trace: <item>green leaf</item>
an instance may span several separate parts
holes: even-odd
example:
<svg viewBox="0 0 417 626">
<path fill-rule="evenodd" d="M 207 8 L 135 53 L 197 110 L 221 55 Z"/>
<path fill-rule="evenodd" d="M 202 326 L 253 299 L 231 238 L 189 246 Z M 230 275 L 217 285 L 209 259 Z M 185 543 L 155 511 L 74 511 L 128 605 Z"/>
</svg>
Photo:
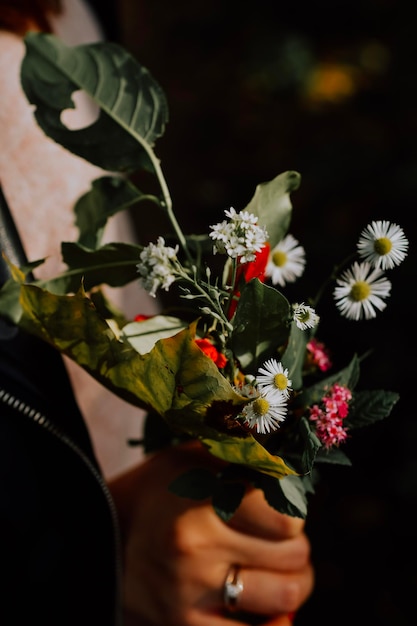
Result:
<svg viewBox="0 0 417 626">
<path fill-rule="evenodd" d="M 33 269 L 44 263 L 44 259 L 28 263 L 20 268 L 11 261 L 3 250 L 2 255 L 7 265 L 9 277 L 0 288 L 0 316 L 13 324 L 18 325 L 22 315 L 22 308 L 20 302 L 20 293 L 21 285 L 27 280 L 27 276 L 31 274 Z"/>
<path fill-rule="evenodd" d="M 62 296 L 53 294 L 33 285 L 22 285 L 21 290 L 21 303 L 25 314 L 22 325 L 53 345 L 76 362 L 106 387 L 132 404 L 156 411 L 166 419 L 173 430 L 192 436 L 213 436 L 217 431 L 206 422 L 206 414 L 209 407 L 216 402 L 228 406 L 231 413 L 235 415 L 247 400 L 236 393 L 211 360 L 195 344 L 195 323 L 171 337 L 158 341 L 149 353 L 141 355 L 126 341 L 119 339 L 82 290 L 71 296 Z"/>
<path fill-rule="evenodd" d="M 18 324 L 21 317 L 22 311 L 19 300 L 20 292 L 20 284 L 12 279 L 8 279 L 0 289 L 0 316 L 5 319 L 14 324 Z"/>
<path fill-rule="evenodd" d="M 306 491 L 302 479 L 296 476 L 288 476 L 280 480 L 265 476 L 258 475 L 255 480 L 255 486 L 263 490 L 265 498 L 269 505 L 279 512 L 285 514 L 298 517 L 305 519 L 307 514 L 307 504 Z"/>
<path fill-rule="evenodd" d="M 344 422 L 345 426 L 351 429 L 357 428 L 369 425 L 386 417 L 390 414 L 394 406 L 398 401 L 400 397 L 398 393 L 379 389 L 380 390 L 371 390 L 355 392 L 353 396 L 353 400 L 351 404 L 349 413 Z"/>
<path fill-rule="evenodd" d="M 226 522 L 230 520 L 238 508 L 244 496 L 248 482 L 255 487 L 262 490 L 269 505 L 284 514 L 305 518 L 306 514 L 306 493 L 308 484 L 303 480 L 295 476 L 288 476 L 284 478 L 273 477 L 254 471 L 253 467 L 247 470 L 233 464 L 226 466 L 224 472 L 215 475 L 207 469 L 199 468 L 194 468 L 177 477 L 169 486 L 170 491 L 180 496 L 197 500 L 212 499 L 212 504 L 218 516 Z"/>
<path fill-rule="evenodd" d="M 172 336 L 181 330 L 187 327 L 187 324 L 179 318 L 172 316 L 157 315 L 139 322 L 132 322 L 123 326 L 123 335 L 139 354 L 145 354 L 150 351 L 158 340 Z"/>
<path fill-rule="evenodd" d="M 76 224 L 79 230 L 78 243 L 88 248 L 95 249 L 99 247 L 107 220 L 117 213 L 130 207 L 145 197 L 150 198 L 141 192 L 129 181 L 121 177 L 105 176 L 92 181 L 92 188 L 78 200 L 74 208 L 76 216 Z"/>
<path fill-rule="evenodd" d="M 154 156 L 152 150 L 155 140 L 163 134 L 168 118 L 168 108 L 164 92 L 146 68 L 142 66 L 126 51 L 118 45 L 107 42 L 68 47 L 55 35 L 31 32 L 25 36 L 26 53 L 21 66 L 21 83 L 29 102 L 35 106 L 35 116 L 38 123 L 46 134 L 72 152 L 108 171 L 132 171 L 144 168 L 154 172 Z M 71 94 L 81 89 L 88 94 L 100 109 L 98 119 L 86 128 L 71 130 L 62 123 L 61 115 L 64 110 L 76 108 Z"/>
<path fill-rule="evenodd" d="M 35 284 L 53 293 L 61 295 L 78 291 L 81 285 L 88 291 L 97 286 L 104 284 L 114 287 L 119 287 L 138 279 L 137 266 L 142 248 L 137 245 L 122 243 L 114 243 L 108 244 L 97 250 L 91 250 L 72 242 L 62 242 L 61 247 L 63 261 L 69 266 L 66 271 L 48 280 L 38 280 Z"/>
<path fill-rule="evenodd" d="M 247 373 L 255 374 L 260 364 L 276 353 L 279 347 L 285 344 L 288 338 L 289 330 L 290 304 L 281 292 L 261 282 L 257 279 L 253 279 L 243 287 L 240 298 L 233 321 L 232 348 L 243 370 Z"/>
<path fill-rule="evenodd" d="M 259 225 L 265 227 L 268 233 L 269 241 L 272 249 L 286 234 L 289 227 L 291 218 L 292 206 L 289 194 L 299 188 L 301 177 L 299 173 L 294 171 L 288 171 L 279 175 L 270 181 L 257 185 L 254 196 L 245 208 L 245 210 L 257 216 Z"/>
<path fill-rule="evenodd" d="M 281 457 L 271 454 L 258 442 L 250 435 L 244 438 L 232 437 L 227 437 L 216 433 L 216 439 L 210 439 L 206 437 L 201 438 L 202 443 L 207 446 L 211 454 L 228 462 L 233 463 L 257 470 L 263 473 L 280 479 L 288 475 L 296 475 L 297 473 L 287 465 Z"/>
<path fill-rule="evenodd" d="M 351 466 L 352 464 L 350 460 L 343 451 L 339 448 L 333 447 L 328 450 L 323 447 L 319 451 L 316 457 L 316 463 L 321 463 L 339 465 Z"/>
<path fill-rule="evenodd" d="M 197 500 L 203 500 L 209 498 L 211 498 L 215 490 L 217 481 L 215 474 L 212 472 L 204 468 L 193 468 L 180 475 L 171 482 L 169 486 L 169 491 L 181 497 Z"/>
<path fill-rule="evenodd" d="M 294 407 L 298 407 L 302 406 L 307 407 L 320 402 L 329 387 L 336 383 L 347 387 L 351 390 L 354 389 L 359 379 L 359 374 L 360 370 L 358 357 L 355 355 L 347 367 L 321 380 L 317 383 L 303 390 L 298 396 L 294 398 Z"/>
<path fill-rule="evenodd" d="M 115 287 L 123 286 L 138 279 L 137 264 L 139 263 L 142 247 L 134 244 L 120 243 L 109 243 L 96 250 L 91 250 L 79 244 L 70 242 L 63 242 L 61 246 L 63 260 L 69 268 L 66 272 L 51 280 L 42 282 L 42 286 L 58 293 L 73 292 L 78 290 L 82 279 L 87 292 L 94 287 L 103 284 Z"/>
<path fill-rule="evenodd" d="M 307 512 L 307 499 L 305 493 L 304 483 L 299 476 L 288 476 L 280 482 L 279 485 L 288 501 L 292 506 L 290 514 L 301 517 L 305 519 Z"/>
<path fill-rule="evenodd" d="M 317 436 L 311 427 L 309 421 L 303 416 L 300 421 L 300 427 L 299 431 L 304 445 L 302 452 L 301 459 L 305 474 L 311 472 L 317 455 L 322 447 L 322 446 Z"/>
<path fill-rule="evenodd" d="M 147 413 L 145 420 L 143 432 L 143 439 L 136 440 L 139 444 L 143 445 L 143 450 L 145 454 L 150 454 L 164 447 L 172 444 L 175 438 L 174 434 L 162 416 L 156 412 L 152 411 Z"/>
<path fill-rule="evenodd" d="M 226 522 L 231 519 L 242 501 L 246 488 L 244 484 L 239 482 L 225 482 L 218 480 L 216 484 L 216 488 L 212 498 L 212 505 L 218 516 Z"/>
<path fill-rule="evenodd" d="M 226 522 L 230 520 L 236 511 L 242 500 L 246 488 L 244 483 L 236 481 L 226 481 L 204 468 L 193 468 L 179 476 L 169 485 L 169 490 L 179 496 L 196 500 L 212 499 L 212 505 L 218 516 Z"/>
<path fill-rule="evenodd" d="M 303 385 L 303 378 L 302 373 L 305 359 L 306 345 L 310 338 L 310 333 L 306 330 L 302 330 L 297 327 L 296 322 L 291 322 L 291 329 L 287 346 L 281 360 L 284 368 L 288 368 L 288 377 L 292 382 L 292 386 L 294 390 L 300 390 Z"/>
</svg>

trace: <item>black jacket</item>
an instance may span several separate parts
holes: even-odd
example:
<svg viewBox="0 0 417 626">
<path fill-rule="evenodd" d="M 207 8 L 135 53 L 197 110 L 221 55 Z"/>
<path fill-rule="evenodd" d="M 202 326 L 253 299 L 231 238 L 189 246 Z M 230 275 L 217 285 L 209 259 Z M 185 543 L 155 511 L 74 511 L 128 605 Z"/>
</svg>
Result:
<svg viewBox="0 0 417 626">
<path fill-rule="evenodd" d="M 3 578 L 0 588 L 0 626 L 85 626 L 120 626 L 120 560 L 119 537 L 115 508 L 96 460 L 84 421 L 75 401 L 61 356 L 51 346 L 1 321 L 0 335 L 0 549 Z M 14 262 L 22 262 L 24 255 L 4 199 L 0 193 L 1 218 L 0 223 L 0 246 Z M 8 277 L 7 266 L 1 261 L 0 281 Z"/>
</svg>

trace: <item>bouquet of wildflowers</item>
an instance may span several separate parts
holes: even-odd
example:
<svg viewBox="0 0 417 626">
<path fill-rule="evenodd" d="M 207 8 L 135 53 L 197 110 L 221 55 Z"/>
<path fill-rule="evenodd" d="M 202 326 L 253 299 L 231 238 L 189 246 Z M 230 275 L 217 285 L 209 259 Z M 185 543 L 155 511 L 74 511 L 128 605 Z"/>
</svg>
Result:
<svg viewBox="0 0 417 626">
<path fill-rule="evenodd" d="M 217 512 L 226 520 L 234 514 L 248 484 L 262 489 L 268 502 L 280 512 L 302 517 L 307 514 L 307 496 L 312 490 L 315 463 L 350 464 L 342 446 L 353 430 L 389 416 L 399 394 L 384 390 L 356 391 L 362 356 L 355 354 L 342 370 L 334 371 L 329 350 L 320 340 L 320 297 L 290 302 L 282 290 L 303 274 L 306 261 L 304 249 L 290 231 L 292 207 L 291 194 L 300 185 L 300 175 L 290 170 L 259 186 L 243 211 L 228 207 L 221 222 L 210 225 L 207 234 L 186 235 L 178 224 L 162 169 L 152 146 L 163 133 L 169 115 L 164 93 L 152 76 L 118 45 L 101 43 L 68 48 L 51 35 L 31 34 L 26 37 L 26 54 L 22 67 L 22 84 L 39 124 L 48 135 L 78 155 L 115 174 L 94 181 L 91 191 L 81 198 L 74 209 L 80 234 L 78 241 L 62 243 L 62 256 L 69 270 L 48 281 L 27 281 L 27 276 L 42 260 L 20 268 L 10 265 L 11 277 L 0 293 L 0 314 L 49 342 L 122 398 L 148 411 L 144 442 L 147 451 L 195 438 L 223 463 L 217 474 L 195 469 L 171 485 L 176 494 L 197 498 L 210 497 Z M 360 232 L 353 265 L 342 264 L 326 284 L 332 286 L 335 304 L 342 316 L 363 324 L 385 309 L 392 285 L 386 274 L 406 258 L 409 243 L 401 227 L 387 221 L 373 221 Z M 152 202 L 167 218 L 171 228 L 146 246 L 117 242 L 101 245 L 101 236 L 108 217 L 128 207 L 139 207 L 143 201 Z M 119 286 L 136 280 L 153 296 L 168 291 L 175 304 L 158 315 L 128 320 L 107 301 L 100 288 L 104 284 Z M 81 89 L 87 92 L 101 109 L 97 119 L 89 128 L 73 131 L 62 125 L 61 111 L 73 107 L 72 92 Z M 131 174 L 144 170 L 157 182 L 158 194 L 143 192 L 132 183 Z"/>
</svg>

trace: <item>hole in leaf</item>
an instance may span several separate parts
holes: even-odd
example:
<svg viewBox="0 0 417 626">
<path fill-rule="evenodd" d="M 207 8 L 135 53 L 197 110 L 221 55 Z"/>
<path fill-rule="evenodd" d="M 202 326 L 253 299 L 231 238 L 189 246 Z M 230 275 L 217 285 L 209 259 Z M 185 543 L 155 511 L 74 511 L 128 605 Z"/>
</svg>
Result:
<svg viewBox="0 0 417 626">
<path fill-rule="evenodd" d="M 98 119 L 100 111 L 100 108 L 86 92 L 82 90 L 78 90 L 73 93 L 73 100 L 75 105 L 75 109 L 65 109 L 61 114 L 61 122 L 70 130 L 79 130 L 87 127 L 93 124 Z"/>
</svg>

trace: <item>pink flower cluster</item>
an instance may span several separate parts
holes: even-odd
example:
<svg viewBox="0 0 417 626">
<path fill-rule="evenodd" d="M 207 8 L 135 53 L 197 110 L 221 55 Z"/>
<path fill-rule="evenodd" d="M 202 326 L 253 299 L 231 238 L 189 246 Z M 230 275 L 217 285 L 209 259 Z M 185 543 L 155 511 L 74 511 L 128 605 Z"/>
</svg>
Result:
<svg viewBox="0 0 417 626">
<path fill-rule="evenodd" d="M 325 447 L 328 449 L 332 446 L 337 446 L 346 440 L 347 436 L 347 430 L 343 425 L 343 419 L 348 415 L 349 407 L 349 402 L 352 397 L 352 393 L 347 387 L 336 384 L 334 384 L 323 397 L 320 406 L 316 404 L 309 408 L 310 414 L 309 419 L 316 423 L 316 435 Z"/>
<path fill-rule="evenodd" d="M 317 367 L 323 372 L 327 371 L 332 365 L 329 353 L 324 343 L 320 342 L 313 338 L 308 342 L 306 347 L 310 354 L 309 357 L 311 363 Z"/>
</svg>

